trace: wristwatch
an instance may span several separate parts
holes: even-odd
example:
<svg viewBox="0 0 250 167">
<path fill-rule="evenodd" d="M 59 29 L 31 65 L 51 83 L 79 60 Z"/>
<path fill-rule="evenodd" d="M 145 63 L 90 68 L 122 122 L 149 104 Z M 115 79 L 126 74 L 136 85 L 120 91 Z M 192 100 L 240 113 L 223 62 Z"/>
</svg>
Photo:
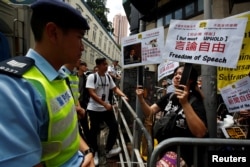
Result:
<svg viewBox="0 0 250 167">
<path fill-rule="evenodd" d="M 85 155 L 86 155 L 90 153 L 94 153 L 94 150 L 91 148 L 88 149 L 84 151 L 80 151 Z"/>
</svg>

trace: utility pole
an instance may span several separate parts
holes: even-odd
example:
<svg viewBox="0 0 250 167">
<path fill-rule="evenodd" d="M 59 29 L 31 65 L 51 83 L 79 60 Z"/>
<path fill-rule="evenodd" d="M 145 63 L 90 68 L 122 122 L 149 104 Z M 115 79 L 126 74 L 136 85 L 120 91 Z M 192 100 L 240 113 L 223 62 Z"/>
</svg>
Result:
<svg viewBox="0 0 250 167">
<path fill-rule="evenodd" d="M 203 65 L 201 66 L 202 86 L 202 90 L 205 96 L 204 103 L 206 110 L 208 126 L 209 136 L 211 138 L 216 138 L 217 136 L 217 112 L 216 114 L 217 106 L 217 67 L 213 66 Z M 212 19 L 212 0 L 204 0 L 204 19 Z"/>
</svg>

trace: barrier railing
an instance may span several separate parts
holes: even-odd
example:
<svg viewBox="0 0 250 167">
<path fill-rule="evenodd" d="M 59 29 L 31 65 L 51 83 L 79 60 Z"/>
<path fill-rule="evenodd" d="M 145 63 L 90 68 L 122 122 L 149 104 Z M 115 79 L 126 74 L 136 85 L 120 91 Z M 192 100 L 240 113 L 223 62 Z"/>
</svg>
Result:
<svg viewBox="0 0 250 167">
<path fill-rule="evenodd" d="M 147 141 L 147 150 L 148 154 L 147 157 L 150 157 L 153 150 L 153 144 L 151 136 L 145 127 L 141 120 L 137 115 L 136 113 L 126 100 L 122 97 L 121 99 L 123 104 L 124 104 L 131 115 L 133 120 L 133 134 L 131 131 L 129 127 L 128 122 L 125 117 L 118 105 L 114 106 L 114 109 L 116 117 L 119 123 L 119 132 L 120 142 L 118 139 L 117 142 L 123 149 L 123 151 L 119 156 L 120 162 L 117 162 L 122 166 L 126 166 L 124 165 L 131 167 L 137 165 L 135 166 L 143 167 L 148 166 L 148 164 L 144 162 L 140 153 L 140 149 L 138 144 L 135 143 L 137 139 L 141 137 L 140 134 L 142 133 L 145 137 Z M 129 141 L 132 145 L 132 149 L 130 150 L 127 148 L 127 144 L 125 138 L 123 134 L 122 128 L 126 131 L 126 135 L 128 136 Z M 114 95 L 114 100 L 117 105 L 119 103 Z"/>
<path fill-rule="evenodd" d="M 250 146 L 250 140 L 242 139 L 231 139 L 211 138 L 183 138 L 179 137 L 177 138 L 173 138 L 167 139 L 158 144 L 154 149 L 149 160 L 149 167 L 156 167 L 156 165 L 158 158 L 168 147 L 172 146 L 176 146 L 177 148 L 177 166 L 179 167 L 180 165 L 180 150 L 181 146 L 188 145 L 189 145 L 193 146 L 194 152 L 193 151 L 194 162 L 193 167 L 197 167 L 198 161 L 197 156 L 198 158 L 198 154 L 197 147 L 202 146 L 208 149 L 213 146 L 221 147 L 225 146 L 229 146 L 231 147 L 235 146 L 237 147 L 241 146 L 245 147 L 246 146 Z M 205 155 L 205 159 L 204 163 L 201 167 L 207 167 L 208 165 L 208 156 L 206 151 Z M 214 149 L 213 147 L 210 151 L 211 151 L 215 150 Z"/>
<path fill-rule="evenodd" d="M 238 139 L 233 139 L 211 138 L 186 138 L 182 137 L 174 138 L 167 139 L 158 144 L 155 148 L 152 144 L 152 138 L 139 117 L 138 117 L 136 113 L 126 100 L 122 97 L 121 99 L 123 104 L 124 104 L 129 112 L 132 116 L 133 120 L 133 134 L 129 127 L 128 122 L 117 104 L 114 109 L 116 117 L 119 123 L 119 134 L 120 140 L 117 140 L 117 143 L 123 148 L 123 152 L 119 156 L 119 166 L 123 167 L 127 166 L 130 167 L 135 166 L 144 167 L 148 166 L 149 167 L 156 167 L 156 164 L 159 157 L 168 147 L 176 146 L 177 150 L 177 167 L 181 166 L 180 165 L 180 161 L 181 147 L 186 145 L 192 146 L 193 150 L 193 162 L 194 162 L 192 167 L 198 167 L 198 149 L 201 145 L 205 150 L 206 148 L 204 163 L 201 167 L 208 167 L 208 152 L 206 151 L 211 151 L 215 150 L 220 147 L 237 147 L 237 148 L 246 146 L 250 147 L 250 140 Z M 135 143 L 137 138 L 141 138 L 142 133 L 145 137 L 147 142 L 147 146 L 148 158 L 146 163 L 144 162 L 140 153 L 140 146 Z M 132 147 L 130 151 L 127 147 L 127 143 L 123 134 L 122 127 L 126 134 Z M 118 104 L 117 100 L 114 96 L 115 103 Z"/>
</svg>

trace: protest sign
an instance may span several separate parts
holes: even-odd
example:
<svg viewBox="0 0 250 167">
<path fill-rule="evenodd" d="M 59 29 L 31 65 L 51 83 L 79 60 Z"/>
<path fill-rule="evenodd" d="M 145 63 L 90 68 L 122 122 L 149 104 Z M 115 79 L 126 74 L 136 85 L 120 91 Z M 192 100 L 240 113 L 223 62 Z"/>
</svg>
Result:
<svg viewBox="0 0 250 167">
<path fill-rule="evenodd" d="M 250 98 L 250 77 L 248 76 L 247 76 L 242 79 L 221 89 L 220 91 L 224 102 L 229 112 L 238 112 L 242 110 L 249 110 L 250 108 L 250 102 L 249 104 Z"/>
<path fill-rule="evenodd" d="M 140 34 L 133 35 L 128 37 L 122 38 L 122 64 L 123 68 L 131 67 L 135 67 L 148 64 L 157 64 L 161 62 L 162 62 L 162 56 L 164 48 L 164 31 L 163 27 L 159 27 L 154 29 L 139 33 Z"/>
<path fill-rule="evenodd" d="M 158 81 L 159 81 L 163 78 L 169 75 L 173 74 L 175 67 L 176 69 L 179 65 L 179 62 L 169 61 L 161 63 L 158 67 Z"/>
<path fill-rule="evenodd" d="M 165 46 L 166 52 L 163 56 L 163 59 L 168 59 L 168 60 L 198 64 L 210 65 L 214 66 L 227 67 L 235 68 L 236 67 L 243 39 L 247 21 L 247 18 L 233 18 L 231 19 L 225 19 L 203 20 L 171 20 Z"/>
<path fill-rule="evenodd" d="M 250 11 L 247 12 L 236 15 L 232 17 L 243 17 L 248 18 L 247 26 L 246 27 L 241 49 L 239 58 L 238 59 L 237 67 L 236 68 L 232 68 L 218 67 L 217 70 L 217 86 L 219 90 L 229 84 L 231 84 L 247 76 L 250 71 L 250 63 L 249 65 L 250 59 Z"/>
</svg>

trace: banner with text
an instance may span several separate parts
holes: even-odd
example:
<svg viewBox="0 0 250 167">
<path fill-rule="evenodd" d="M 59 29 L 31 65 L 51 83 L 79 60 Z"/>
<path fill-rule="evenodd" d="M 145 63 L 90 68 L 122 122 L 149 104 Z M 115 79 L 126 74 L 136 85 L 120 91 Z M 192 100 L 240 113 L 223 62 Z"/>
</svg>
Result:
<svg viewBox="0 0 250 167">
<path fill-rule="evenodd" d="M 159 81 L 163 78 L 169 75 L 173 74 L 175 67 L 176 69 L 179 65 L 179 62 L 169 61 L 161 63 L 158 67 L 158 81 Z"/>
<path fill-rule="evenodd" d="M 247 76 L 250 71 L 250 63 L 249 65 L 250 59 L 250 11 L 246 12 L 232 17 L 244 17 L 248 19 L 247 25 L 246 26 L 245 33 L 241 49 L 240 54 L 238 61 L 237 67 L 233 69 L 234 68 L 230 68 L 218 67 L 217 70 L 217 84 L 218 90 L 219 90 L 224 87 L 237 81 Z"/>
<path fill-rule="evenodd" d="M 242 79 L 221 89 L 221 91 L 220 91 L 225 104 L 226 105 L 229 112 L 235 112 L 243 110 L 249 110 L 250 108 L 250 103 L 249 105 L 250 97 L 250 77 L 248 76 L 247 76 Z"/>
<path fill-rule="evenodd" d="M 121 44 L 122 42 L 122 64 L 123 68 L 131 67 L 135 67 L 148 64 L 157 64 L 162 62 L 162 55 L 164 51 L 164 31 L 163 27 L 159 27 L 159 28 L 154 29 L 143 32 L 142 32 L 138 34 L 123 38 L 122 39 Z"/>
<path fill-rule="evenodd" d="M 179 20 L 171 20 L 166 41 L 165 48 L 166 52 L 163 56 L 163 59 L 166 59 L 175 61 L 192 63 L 197 64 L 201 64 L 224 67 L 228 67 L 235 68 L 237 64 L 246 26 L 247 20 L 246 18 L 234 18 L 230 19 L 221 19 L 193 21 Z"/>
</svg>

